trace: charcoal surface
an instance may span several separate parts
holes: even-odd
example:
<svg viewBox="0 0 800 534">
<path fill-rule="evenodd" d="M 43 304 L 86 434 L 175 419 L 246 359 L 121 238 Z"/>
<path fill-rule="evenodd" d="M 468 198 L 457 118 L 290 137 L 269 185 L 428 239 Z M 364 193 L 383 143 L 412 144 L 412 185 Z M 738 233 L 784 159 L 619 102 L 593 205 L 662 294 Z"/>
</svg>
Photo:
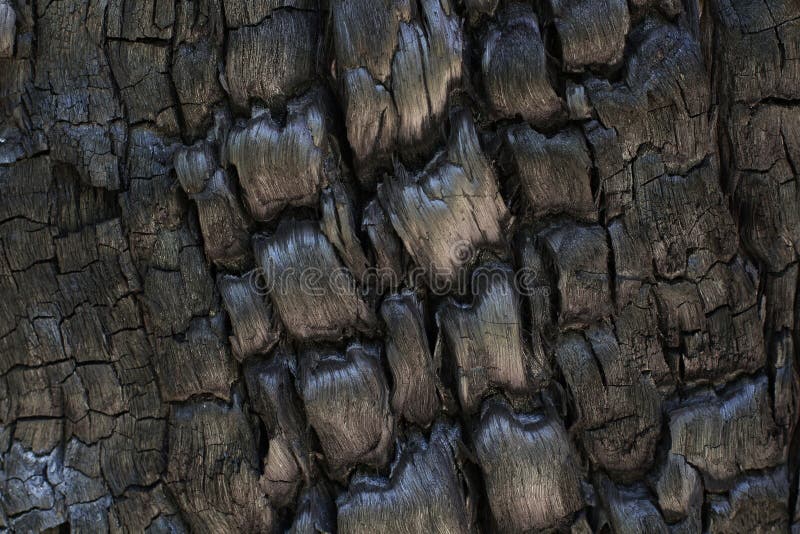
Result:
<svg viewBox="0 0 800 534">
<path fill-rule="evenodd" d="M 800 379 L 800 2 L 794 0 L 212 0 L 0 0 L 0 532 L 293 533 L 723 533 L 800 532 Z"/>
</svg>

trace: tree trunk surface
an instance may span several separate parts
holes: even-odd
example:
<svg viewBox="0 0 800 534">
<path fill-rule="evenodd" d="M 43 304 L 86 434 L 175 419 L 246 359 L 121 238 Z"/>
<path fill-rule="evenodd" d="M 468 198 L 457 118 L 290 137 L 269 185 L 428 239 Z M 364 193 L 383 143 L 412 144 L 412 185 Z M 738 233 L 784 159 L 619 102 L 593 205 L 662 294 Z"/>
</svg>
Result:
<svg viewBox="0 0 800 534">
<path fill-rule="evenodd" d="M 800 532 L 797 421 L 800 332 L 800 2 L 796 0 L 502 0 L 0 0 L 0 530 L 12 532 L 574 532 Z"/>
</svg>

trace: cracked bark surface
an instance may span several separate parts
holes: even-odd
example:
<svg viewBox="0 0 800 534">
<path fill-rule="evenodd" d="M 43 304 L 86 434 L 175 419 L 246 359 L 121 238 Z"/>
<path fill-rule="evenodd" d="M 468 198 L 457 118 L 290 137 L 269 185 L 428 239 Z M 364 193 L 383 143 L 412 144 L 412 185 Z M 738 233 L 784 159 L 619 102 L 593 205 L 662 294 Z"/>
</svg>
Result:
<svg viewBox="0 0 800 534">
<path fill-rule="evenodd" d="M 800 532 L 797 365 L 800 348 L 800 6 L 796 0 L 550 0 L 544 3 L 503 0 L 51 0 L 0 0 L 0 531 L 5 532 L 697 532 Z"/>
</svg>

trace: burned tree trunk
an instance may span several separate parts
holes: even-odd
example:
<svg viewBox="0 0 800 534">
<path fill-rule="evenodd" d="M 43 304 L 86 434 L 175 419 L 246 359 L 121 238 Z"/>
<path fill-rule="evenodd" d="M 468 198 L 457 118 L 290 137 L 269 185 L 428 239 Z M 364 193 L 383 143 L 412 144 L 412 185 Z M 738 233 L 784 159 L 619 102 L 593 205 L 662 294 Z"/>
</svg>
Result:
<svg viewBox="0 0 800 534">
<path fill-rule="evenodd" d="M 794 0 L 327 0 L 173 0 L 0 0 L 0 531 L 151 532 L 773 532 L 800 531 L 797 367 L 800 346 L 800 3 Z"/>
</svg>

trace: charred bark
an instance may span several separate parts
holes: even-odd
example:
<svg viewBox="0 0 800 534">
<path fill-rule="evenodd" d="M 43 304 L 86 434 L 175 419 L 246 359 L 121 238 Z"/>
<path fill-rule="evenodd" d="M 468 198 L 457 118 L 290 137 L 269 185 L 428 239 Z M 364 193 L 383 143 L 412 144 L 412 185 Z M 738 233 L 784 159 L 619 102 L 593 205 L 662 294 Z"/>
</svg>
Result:
<svg viewBox="0 0 800 534">
<path fill-rule="evenodd" d="M 800 3 L 780 0 L 552 0 L 532 3 L 507 0 L 176 0 L 0 0 L 0 532 L 605 532 L 800 532 L 797 365 L 800 335 Z"/>
</svg>

